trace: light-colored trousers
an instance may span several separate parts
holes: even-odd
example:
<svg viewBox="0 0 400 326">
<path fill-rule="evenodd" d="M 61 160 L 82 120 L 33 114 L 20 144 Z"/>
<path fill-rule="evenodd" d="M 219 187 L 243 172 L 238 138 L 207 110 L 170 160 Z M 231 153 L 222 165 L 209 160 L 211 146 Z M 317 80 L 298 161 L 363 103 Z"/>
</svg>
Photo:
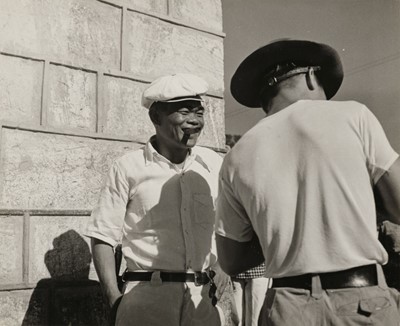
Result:
<svg viewBox="0 0 400 326">
<path fill-rule="evenodd" d="M 192 282 L 185 283 L 181 282 L 166 282 L 159 284 L 153 284 L 149 282 L 133 281 L 135 282 L 128 282 L 122 299 L 117 311 L 116 322 L 116 326 L 219 326 L 224 325 L 224 320 L 223 313 L 220 307 L 211 305 L 211 300 L 208 295 L 209 289 L 209 285 L 201 286 L 196 287 Z"/>
<path fill-rule="evenodd" d="M 387 287 L 381 268 L 378 265 L 378 286 L 363 287 L 357 288 L 331 289 L 323 290 L 318 275 L 312 277 L 312 290 L 289 288 L 273 288 L 268 290 L 266 297 L 260 316 L 259 325 L 264 326 L 351 326 L 362 325 L 385 326 L 400 326 L 400 295 L 398 291 Z"/>
<path fill-rule="evenodd" d="M 232 280 L 233 292 L 233 296 L 232 319 L 235 325 L 242 326 L 257 326 L 260 312 L 263 305 L 268 286 L 269 279 L 264 277 L 258 277 L 260 278 L 248 279 L 240 279 L 236 278 Z"/>
</svg>

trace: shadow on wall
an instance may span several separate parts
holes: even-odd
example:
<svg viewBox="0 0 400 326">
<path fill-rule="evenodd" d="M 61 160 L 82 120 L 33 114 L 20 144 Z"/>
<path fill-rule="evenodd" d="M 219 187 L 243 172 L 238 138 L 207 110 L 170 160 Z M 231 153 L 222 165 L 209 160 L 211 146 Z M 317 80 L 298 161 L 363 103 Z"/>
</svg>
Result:
<svg viewBox="0 0 400 326">
<path fill-rule="evenodd" d="M 48 251 L 45 255 L 44 262 L 51 276 L 51 279 L 60 281 L 65 280 L 71 281 L 72 280 L 81 280 L 88 279 L 91 259 L 91 255 L 89 247 L 82 237 L 74 230 L 69 230 L 53 240 L 53 249 Z"/>
<path fill-rule="evenodd" d="M 44 260 L 46 266 L 50 274 L 51 278 L 43 279 L 39 281 L 31 296 L 28 308 L 22 323 L 23 326 L 40 325 L 107 325 L 108 315 L 108 307 L 104 303 L 98 282 L 89 280 L 89 273 L 91 258 L 90 250 L 88 245 L 82 237 L 74 230 L 69 230 L 53 240 L 53 249 L 48 251 L 45 255 Z"/>
</svg>

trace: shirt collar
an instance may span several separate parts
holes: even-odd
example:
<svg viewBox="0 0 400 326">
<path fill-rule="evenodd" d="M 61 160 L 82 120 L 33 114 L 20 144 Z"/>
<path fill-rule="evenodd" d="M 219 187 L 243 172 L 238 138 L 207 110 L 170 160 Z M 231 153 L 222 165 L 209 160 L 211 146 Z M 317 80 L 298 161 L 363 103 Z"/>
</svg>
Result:
<svg viewBox="0 0 400 326">
<path fill-rule="evenodd" d="M 207 163 L 201 156 L 198 151 L 198 147 L 195 146 L 192 151 L 192 156 L 194 156 L 194 159 L 206 169 L 210 172 L 211 172 L 212 167 L 208 164 Z"/>
<path fill-rule="evenodd" d="M 154 148 L 151 143 L 155 138 L 155 136 L 152 136 L 148 141 L 145 146 L 144 148 L 144 152 L 145 164 L 146 166 L 153 162 L 154 160 L 154 155 L 158 154 L 157 153 L 157 152 Z"/>
<path fill-rule="evenodd" d="M 160 154 L 156 151 L 152 144 L 152 140 L 153 142 L 155 138 L 154 134 L 148 141 L 145 146 L 144 148 L 144 152 L 145 164 L 147 166 L 153 162 L 155 157 L 161 157 L 166 160 L 169 161 Z M 205 160 L 201 157 L 197 148 L 197 146 L 196 146 L 192 148 L 194 149 L 190 149 L 188 157 L 186 159 L 187 163 L 186 161 L 185 167 L 191 166 L 190 165 L 190 163 L 195 160 L 199 163 L 206 169 L 210 172 L 211 171 L 210 167 Z"/>
</svg>

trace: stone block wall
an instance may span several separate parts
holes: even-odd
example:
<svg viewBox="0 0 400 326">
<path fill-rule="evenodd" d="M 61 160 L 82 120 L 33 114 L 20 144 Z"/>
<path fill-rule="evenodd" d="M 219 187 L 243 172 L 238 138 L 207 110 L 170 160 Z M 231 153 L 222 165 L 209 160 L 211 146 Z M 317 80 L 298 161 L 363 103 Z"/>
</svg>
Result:
<svg viewBox="0 0 400 326">
<path fill-rule="evenodd" d="M 140 103 L 141 91 L 156 77 L 173 72 L 190 72 L 202 77 L 211 85 L 206 99 L 209 109 L 206 115 L 206 126 L 199 144 L 224 152 L 225 148 L 223 84 L 223 42 L 221 0 L 13 0 L 0 0 L 0 179 L 0 325 L 106 325 L 108 312 L 104 304 L 93 266 L 88 239 L 82 235 L 101 186 L 103 177 L 113 160 L 125 152 L 140 147 L 153 133 L 153 127 Z"/>
</svg>

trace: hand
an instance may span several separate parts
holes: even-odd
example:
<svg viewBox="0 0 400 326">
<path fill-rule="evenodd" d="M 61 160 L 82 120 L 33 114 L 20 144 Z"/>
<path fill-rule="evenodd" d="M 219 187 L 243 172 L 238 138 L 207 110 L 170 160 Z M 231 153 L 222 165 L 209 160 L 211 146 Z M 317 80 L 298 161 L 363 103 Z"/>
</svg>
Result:
<svg viewBox="0 0 400 326">
<path fill-rule="evenodd" d="M 212 266 L 212 270 L 215 271 L 216 275 L 214 276 L 213 280 L 217 288 L 216 295 L 217 298 L 220 299 L 224 292 L 227 286 L 231 284 L 231 281 L 230 276 L 225 273 L 221 268 L 217 262 L 216 264 Z"/>
</svg>

